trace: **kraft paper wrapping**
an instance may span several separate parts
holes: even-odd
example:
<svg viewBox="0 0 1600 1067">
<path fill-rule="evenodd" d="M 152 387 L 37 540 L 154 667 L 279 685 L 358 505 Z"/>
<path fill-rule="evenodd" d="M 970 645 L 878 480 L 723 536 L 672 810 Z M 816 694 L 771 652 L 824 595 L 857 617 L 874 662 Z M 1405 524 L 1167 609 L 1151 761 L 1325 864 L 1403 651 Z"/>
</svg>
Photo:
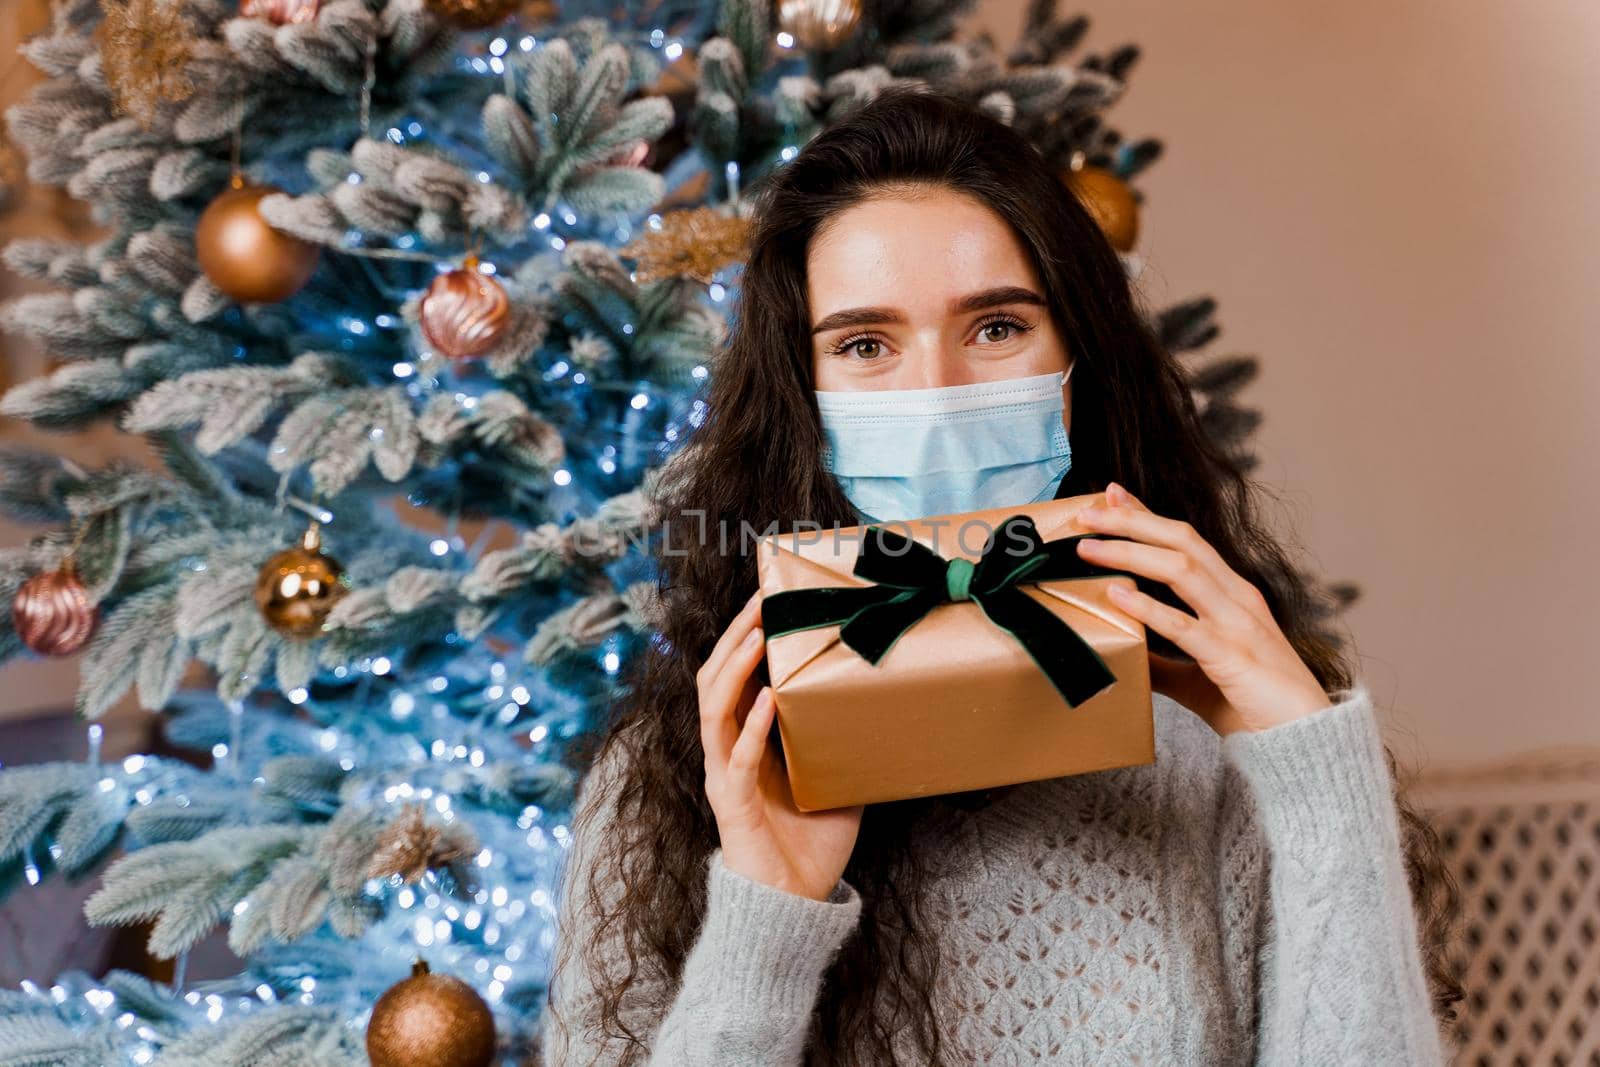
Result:
<svg viewBox="0 0 1600 1067">
<path fill-rule="evenodd" d="M 1070 707 L 1013 636 L 989 622 L 974 601 L 940 603 L 909 628 L 876 666 L 840 642 L 838 625 L 768 637 L 766 651 L 782 748 L 796 806 L 805 811 L 958 792 L 1154 762 L 1155 738 L 1144 624 L 1115 607 L 1105 595 L 1111 583 L 1134 584 L 1127 576 L 1098 576 L 1018 586 L 1090 642 L 1118 680 L 1076 707 Z M 787 589 L 873 584 L 852 574 L 864 527 L 767 536 L 758 546 L 759 585 L 763 596 Z M 1011 515 L 1027 513 L 1046 541 L 1091 531 L 1074 520 L 1076 511 L 1106 499 L 1099 493 L 887 525 L 945 556 L 977 559 L 988 533 Z M 978 522 L 964 536 L 957 537 L 963 522 Z"/>
</svg>

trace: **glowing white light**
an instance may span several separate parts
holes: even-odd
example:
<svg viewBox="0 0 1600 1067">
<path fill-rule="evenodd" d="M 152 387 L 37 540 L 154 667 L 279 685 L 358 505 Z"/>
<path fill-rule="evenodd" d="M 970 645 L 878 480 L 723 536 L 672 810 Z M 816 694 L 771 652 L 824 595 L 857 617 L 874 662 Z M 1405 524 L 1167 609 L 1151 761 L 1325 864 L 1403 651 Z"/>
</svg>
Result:
<svg viewBox="0 0 1600 1067">
<path fill-rule="evenodd" d="M 785 31 L 780 31 L 776 36 L 776 41 L 780 47 L 785 49 L 792 48 L 795 42 L 793 35 Z"/>
<path fill-rule="evenodd" d="M 517 685 L 511 691 L 511 699 L 517 703 L 525 706 L 530 701 L 530 694 L 528 690 L 525 686 Z"/>
<path fill-rule="evenodd" d="M 695 365 L 691 371 L 691 376 L 697 380 L 702 380 L 706 378 L 708 373 L 707 368 L 703 365 Z"/>
<path fill-rule="evenodd" d="M 385 675 L 392 669 L 392 662 L 386 657 L 379 657 L 372 661 L 371 673 L 375 675 Z"/>
<path fill-rule="evenodd" d="M 146 758 L 141 755 L 133 755 L 128 757 L 124 760 L 122 765 L 125 772 L 129 774 L 135 774 L 142 770 L 146 764 Z"/>
<path fill-rule="evenodd" d="M 391 700 L 391 710 L 394 715 L 401 718 L 409 717 L 415 709 L 415 698 L 412 694 L 404 692 L 395 693 Z"/>
<path fill-rule="evenodd" d="M 541 211 L 533 220 L 533 225 L 536 229 L 543 230 L 549 227 L 551 220 L 549 215 Z"/>
<path fill-rule="evenodd" d="M 501 56 L 505 55 L 508 49 L 508 42 L 503 38 L 497 37 L 490 42 L 489 47 L 490 53 L 495 56 Z"/>
<path fill-rule="evenodd" d="M 603 666 L 607 673 L 616 673 L 620 666 L 620 660 L 617 652 L 606 652 L 603 657 Z"/>
<path fill-rule="evenodd" d="M 442 556 L 447 554 L 449 550 L 449 545 L 447 541 L 443 539 L 437 538 L 431 541 L 429 545 L 430 552 L 436 556 Z"/>
<path fill-rule="evenodd" d="M 548 726 L 541 724 L 532 729 L 529 734 L 530 740 L 536 743 L 542 741 L 548 734 Z"/>
<path fill-rule="evenodd" d="M 719 302 L 725 298 L 727 290 L 721 283 L 712 283 L 708 289 L 709 294 L 712 299 Z"/>
<path fill-rule="evenodd" d="M 649 398 L 647 394 L 641 392 L 634 395 L 630 401 L 630 406 L 636 410 L 641 410 L 647 406 L 649 402 Z"/>
<path fill-rule="evenodd" d="M 299 705 L 305 703 L 309 696 L 307 688 L 302 687 L 296 687 L 287 694 L 287 698 L 292 704 Z"/>
<path fill-rule="evenodd" d="M 395 363 L 392 367 L 392 372 L 394 377 L 402 379 L 409 378 L 414 374 L 415 368 L 411 363 L 402 361 Z"/>
<path fill-rule="evenodd" d="M 682 45 L 676 41 L 667 45 L 664 50 L 665 56 L 670 60 L 675 60 L 681 56 L 683 51 Z"/>
<path fill-rule="evenodd" d="M 556 485 L 564 486 L 570 483 L 572 478 L 571 472 L 564 468 L 559 468 L 553 474 L 552 478 Z"/>
</svg>

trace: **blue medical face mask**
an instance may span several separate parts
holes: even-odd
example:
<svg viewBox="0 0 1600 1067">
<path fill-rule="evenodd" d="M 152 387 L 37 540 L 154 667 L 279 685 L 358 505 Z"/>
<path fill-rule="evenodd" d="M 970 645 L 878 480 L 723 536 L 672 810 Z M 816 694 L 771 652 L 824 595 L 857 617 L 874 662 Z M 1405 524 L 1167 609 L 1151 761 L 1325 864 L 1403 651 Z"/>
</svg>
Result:
<svg viewBox="0 0 1600 1067">
<path fill-rule="evenodd" d="M 887 522 L 1036 502 L 1050 497 L 1071 463 L 1070 443 L 1063 422 L 1063 385 L 1072 370 L 1012 379 L 924 389 L 815 392 L 826 441 L 821 458 L 865 522 Z"/>
</svg>

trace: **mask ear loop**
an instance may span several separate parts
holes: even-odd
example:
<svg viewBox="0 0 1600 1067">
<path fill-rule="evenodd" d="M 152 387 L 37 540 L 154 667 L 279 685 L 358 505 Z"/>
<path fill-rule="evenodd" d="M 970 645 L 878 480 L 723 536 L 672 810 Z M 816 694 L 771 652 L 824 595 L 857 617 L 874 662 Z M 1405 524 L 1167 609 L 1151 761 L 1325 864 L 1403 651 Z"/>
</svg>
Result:
<svg viewBox="0 0 1600 1067">
<path fill-rule="evenodd" d="M 1063 378 L 1063 383 L 1070 379 L 1072 372 L 1075 368 L 1077 360 L 1078 359 L 1074 358 Z"/>
</svg>

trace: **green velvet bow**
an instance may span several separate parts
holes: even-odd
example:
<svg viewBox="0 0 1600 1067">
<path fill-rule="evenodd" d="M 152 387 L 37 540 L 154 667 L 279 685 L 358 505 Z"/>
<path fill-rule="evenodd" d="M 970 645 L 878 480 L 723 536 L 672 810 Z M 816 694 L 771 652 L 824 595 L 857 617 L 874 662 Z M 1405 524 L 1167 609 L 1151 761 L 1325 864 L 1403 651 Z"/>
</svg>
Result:
<svg viewBox="0 0 1600 1067">
<path fill-rule="evenodd" d="M 762 599 L 762 625 L 768 637 L 839 624 L 841 642 L 875 666 L 904 632 L 940 603 L 969 600 L 976 603 L 990 622 L 1011 634 L 1020 643 L 1072 708 L 1109 687 L 1116 678 L 1090 643 L 1057 616 L 1017 587 L 1023 583 L 1118 575 L 1138 579 L 1127 571 L 1098 566 L 1079 557 L 1075 544 L 1082 539 L 1128 540 L 1115 535 L 1084 534 L 1045 541 L 1026 513 L 1007 517 L 991 534 L 978 560 L 946 559 L 916 540 L 880 526 L 868 526 L 852 574 L 877 584 L 870 586 L 829 587 L 779 591 Z"/>
</svg>

